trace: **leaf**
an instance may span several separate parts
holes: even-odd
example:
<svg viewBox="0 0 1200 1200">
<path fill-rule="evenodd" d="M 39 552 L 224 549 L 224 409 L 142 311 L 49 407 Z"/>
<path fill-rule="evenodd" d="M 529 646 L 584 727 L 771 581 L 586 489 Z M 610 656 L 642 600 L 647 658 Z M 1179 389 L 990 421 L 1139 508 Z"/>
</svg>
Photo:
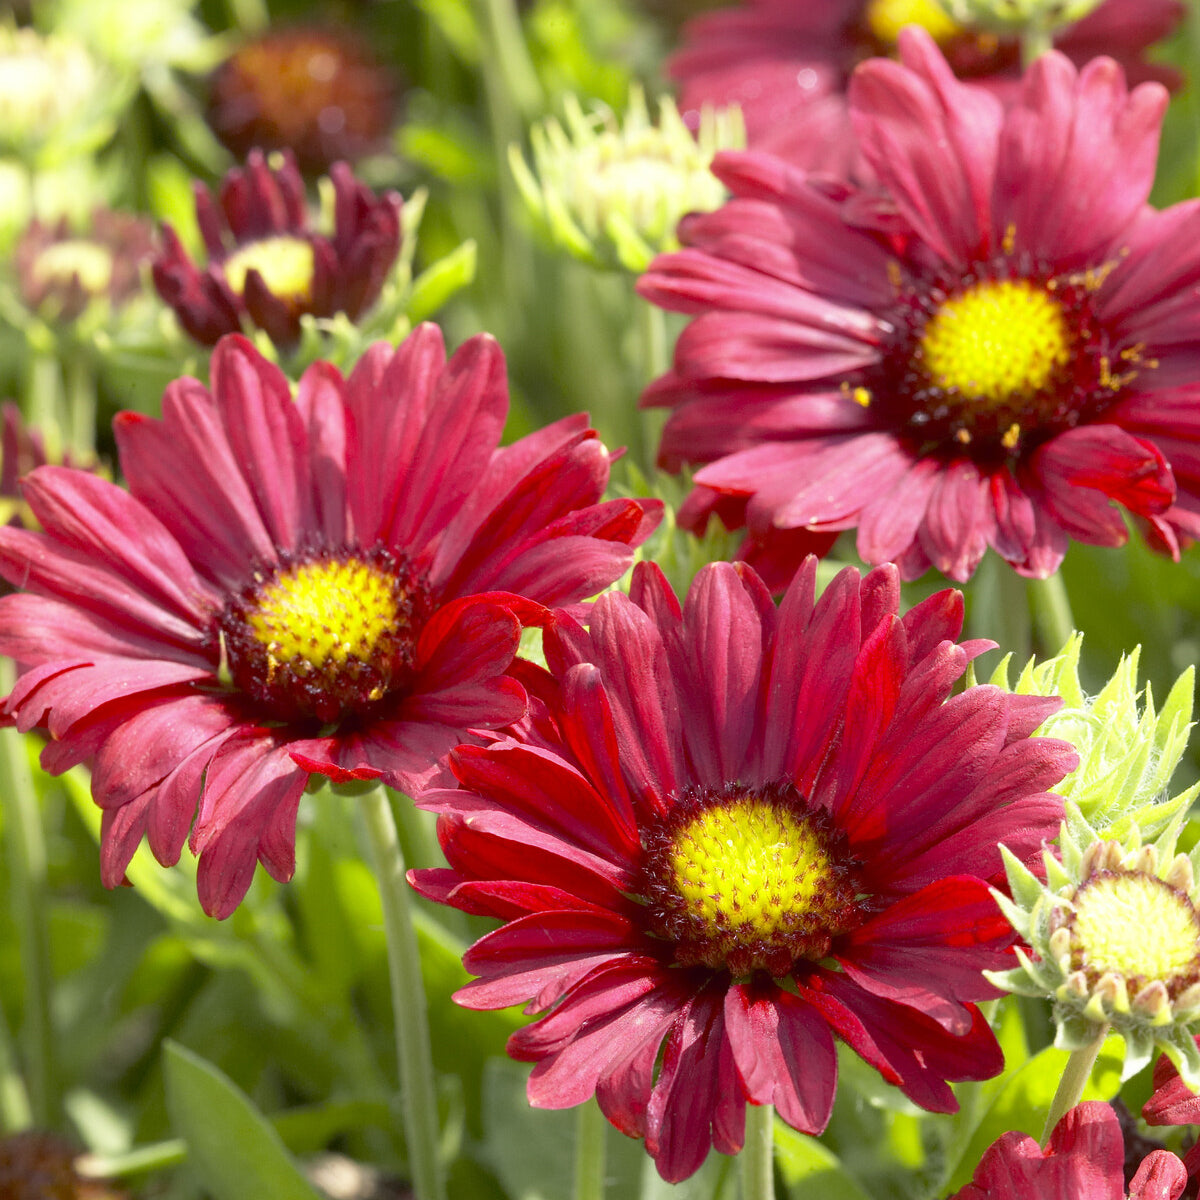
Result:
<svg viewBox="0 0 1200 1200">
<path fill-rule="evenodd" d="M 793 1129 L 776 1119 L 774 1135 L 776 1161 L 786 1183 L 790 1200 L 823 1200 L 827 1197 L 835 1197 L 839 1200 L 869 1200 L 866 1194 L 844 1168 L 836 1155 L 815 1139 Z"/>
<path fill-rule="evenodd" d="M 273 1200 L 322 1200 L 320 1194 L 312 1187 L 286 1149 L 278 1133 L 231 1080 L 209 1062 L 171 1040 L 164 1042 L 164 1076 L 167 1108 L 174 1130 L 187 1142 L 190 1167 L 215 1200 L 243 1200 L 247 1197 L 269 1197 Z"/>
</svg>

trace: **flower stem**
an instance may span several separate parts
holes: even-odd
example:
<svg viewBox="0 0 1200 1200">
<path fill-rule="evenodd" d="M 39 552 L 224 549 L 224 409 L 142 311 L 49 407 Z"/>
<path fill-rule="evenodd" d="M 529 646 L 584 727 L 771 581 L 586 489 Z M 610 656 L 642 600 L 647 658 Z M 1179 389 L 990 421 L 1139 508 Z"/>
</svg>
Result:
<svg viewBox="0 0 1200 1200">
<path fill-rule="evenodd" d="M 18 926 L 23 984 L 25 1066 L 30 1114 L 37 1125 L 48 1128 L 55 1122 L 56 1105 L 54 1037 L 50 1019 L 51 979 L 47 917 L 47 864 L 42 816 L 28 763 L 24 738 L 12 727 L 0 729 L 0 795 L 3 799 L 12 886 L 12 912 Z"/>
<path fill-rule="evenodd" d="M 1042 1141 L 1043 1147 L 1048 1143 L 1055 1127 L 1061 1118 L 1079 1102 L 1101 1048 L 1110 1029 L 1106 1023 L 1099 1026 L 1096 1034 L 1092 1041 L 1071 1053 L 1048 1111 Z"/>
<path fill-rule="evenodd" d="M 1023 67 L 1028 67 L 1035 61 L 1053 48 L 1053 33 L 1051 27 L 1032 23 L 1021 37 L 1021 58 Z"/>
<path fill-rule="evenodd" d="M 445 1193 L 438 1151 L 437 1101 L 420 959 L 404 862 L 388 792 L 381 786 L 363 795 L 361 802 L 382 903 L 410 1173 L 416 1200 L 444 1200 Z"/>
<path fill-rule="evenodd" d="M 77 353 L 67 359 L 65 367 L 66 402 L 68 425 L 66 435 L 69 439 L 70 448 L 79 461 L 86 463 L 94 456 L 97 401 L 97 385 L 95 372 L 92 365 L 83 353 Z"/>
<path fill-rule="evenodd" d="M 603 1200 L 605 1189 L 605 1140 L 607 1123 L 594 1097 L 578 1107 L 577 1113 L 575 1155 L 574 1200 Z"/>
<path fill-rule="evenodd" d="M 742 1200 L 774 1200 L 773 1139 L 774 1109 L 772 1105 L 746 1104 L 745 1140 L 740 1157 L 742 1176 Z"/>
<path fill-rule="evenodd" d="M 1061 572 L 1056 573 L 1044 579 L 1031 579 L 1027 581 L 1027 586 L 1034 625 L 1041 650 L 1048 655 L 1058 653 L 1075 631 L 1070 602 Z"/>
</svg>

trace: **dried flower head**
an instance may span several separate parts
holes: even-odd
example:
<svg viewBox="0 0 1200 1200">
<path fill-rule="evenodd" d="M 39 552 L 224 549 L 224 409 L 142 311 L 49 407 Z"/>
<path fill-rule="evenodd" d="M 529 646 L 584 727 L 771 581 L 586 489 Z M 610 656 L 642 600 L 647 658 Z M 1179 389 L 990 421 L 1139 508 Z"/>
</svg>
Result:
<svg viewBox="0 0 1200 1200">
<path fill-rule="evenodd" d="M 621 266 L 634 273 L 643 271 L 657 252 L 676 248 L 675 227 L 684 213 L 716 209 L 727 193 L 710 171 L 710 163 L 717 150 L 741 146 L 743 138 L 737 110 L 705 110 L 695 136 L 686 128 L 670 98 L 661 99 L 657 124 L 652 120 L 642 90 L 633 88 L 626 114 L 621 118 L 601 107 L 586 113 L 572 94 L 565 99 L 566 127 L 552 117 L 533 127 L 530 134 L 533 153 L 532 171 L 517 146 L 510 147 L 509 160 L 516 181 L 530 212 L 550 241 L 583 260 L 599 266 Z"/>
<path fill-rule="evenodd" d="M 219 140 L 240 159 L 254 149 L 291 150 L 301 171 L 310 176 L 326 173 L 336 160 L 354 161 L 383 145 L 390 129 L 395 105 L 395 82 L 362 41 L 345 30 L 310 26 L 272 30 L 241 45 L 211 77 L 206 117 Z"/>
</svg>

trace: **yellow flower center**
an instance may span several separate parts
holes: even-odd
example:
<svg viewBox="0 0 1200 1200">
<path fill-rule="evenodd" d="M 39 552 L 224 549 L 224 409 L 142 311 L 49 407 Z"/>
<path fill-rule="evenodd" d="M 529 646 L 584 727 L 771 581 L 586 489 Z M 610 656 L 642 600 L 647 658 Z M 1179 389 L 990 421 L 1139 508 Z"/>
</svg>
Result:
<svg viewBox="0 0 1200 1200">
<path fill-rule="evenodd" d="M 1061 303 L 1045 288 L 1021 279 L 981 282 L 944 301 L 925 326 L 918 355 L 924 371 L 933 384 L 989 406 L 999 405 L 1014 397 L 1035 395 L 1052 383 L 1058 373 L 1070 364 L 1075 346 L 1071 328 Z"/>
<path fill-rule="evenodd" d="M 92 295 L 100 295 L 110 286 L 113 273 L 113 255 L 106 247 L 88 239 L 68 239 L 50 244 L 39 254 L 32 267 L 32 272 L 35 282 L 40 285 L 51 283 L 69 284 L 73 277 L 77 276 L 84 291 Z"/>
<path fill-rule="evenodd" d="M 365 554 L 345 553 L 320 554 L 260 576 L 229 602 L 221 620 L 221 633 L 232 683 L 266 707 L 273 718 L 286 721 L 313 718 L 326 725 L 369 710 L 402 687 L 411 676 L 418 634 L 432 607 L 429 591 L 413 571 L 385 550 Z"/>
<path fill-rule="evenodd" d="M 872 35 L 885 46 L 895 46 L 900 32 L 905 26 L 916 25 L 923 27 L 938 41 L 946 41 L 961 33 L 962 29 L 935 0 L 870 0 L 865 11 L 865 21 Z"/>
<path fill-rule="evenodd" d="M 647 867 L 652 929 L 676 943 L 676 960 L 683 964 L 725 968 L 737 977 L 761 969 L 779 977 L 790 972 L 797 959 L 818 960 L 828 955 L 832 938 L 859 924 L 856 888 L 848 870 L 833 849 L 835 835 L 824 816 L 812 813 L 790 784 L 751 789 L 733 783 L 717 793 L 702 789 L 684 796 L 671 826 L 649 840 Z"/>
<path fill-rule="evenodd" d="M 258 272 L 267 288 L 273 295 L 298 307 L 310 302 L 315 268 L 315 256 L 311 243 L 301 238 L 281 235 L 262 239 L 243 246 L 224 260 L 222 267 L 226 280 L 233 291 L 240 296 L 244 293 L 247 274 L 252 269 Z"/>
<path fill-rule="evenodd" d="M 397 619 L 397 605 L 392 579 L 368 563 L 352 558 L 346 561 L 312 562 L 291 569 L 262 591 L 257 610 L 247 621 L 262 644 L 276 660 L 289 663 L 299 674 L 307 674 L 355 659 L 368 659 Z"/>
<path fill-rule="evenodd" d="M 1153 874 L 1134 872 L 1103 872 L 1092 877 L 1076 894 L 1072 932 L 1073 964 L 1097 973 L 1114 972 L 1129 980 L 1170 982 L 1176 977 L 1195 969 L 1200 948 L 1200 922 L 1195 909 L 1187 897 Z"/>
</svg>

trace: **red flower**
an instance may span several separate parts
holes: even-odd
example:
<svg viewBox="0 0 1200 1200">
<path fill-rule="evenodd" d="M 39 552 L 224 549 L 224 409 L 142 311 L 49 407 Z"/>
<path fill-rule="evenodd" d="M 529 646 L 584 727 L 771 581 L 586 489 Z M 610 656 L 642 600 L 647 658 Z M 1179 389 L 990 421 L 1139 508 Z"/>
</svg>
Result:
<svg viewBox="0 0 1200 1200">
<path fill-rule="evenodd" d="M 971 1183 L 958 1191 L 952 1200 L 1126 1200 L 1123 1167 L 1125 1151 L 1119 1120 L 1107 1103 L 1084 1102 L 1068 1111 L 1056 1125 L 1045 1152 L 1031 1136 L 1015 1132 L 1005 1133 L 985 1153 Z M 1185 1167 L 1175 1155 L 1159 1149 L 1143 1159 L 1129 1185 L 1128 1200 L 1178 1200 L 1187 1182 Z"/>
<path fill-rule="evenodd" d="M 700 571 L 682 608 L 657 567 L 638 564 L 629 596 L 608 592 L 592 608 L 589 633 L 563 613 L 545 633 L 549 680 L 536 719 L 488 747 L 460 746 L 450 757 L 460 790 L 430 790 L 418 802 L 440 814 L 439 834 L 450 868 L 412 872 L 409 879 L 426 896 L 507 922 L 468 951 L 464 964 L 479 977 L 457 996 L 467 1007 L 496 1008 L 524 1001 L 543 1017 L 511 1038 L 510 1054 L 537 1063 L 528 1086 L 531 1104 L 559 1109 L 595 1095 L 608 1118 L 627 1135 L 643 1136 L 663 1178 L 680 1181 L 698 1168 L 711 1146 L 729 1153 L 741 1148 L 746 1104 L 772 1104 L 794 1128 L 819 1133 L 829 1118 L 836 1088 L 835 1033 L 914 1101 L 936 1112 L 958 1107 L 946 1079 L 988 1078 L 1002 1067 L 999 1047 L 973 1002 L 994 994 L 979 970 L 1006 961 L 1012 934 L 983 881 L 1000 871 L 999 841 L 1026 858 L 1057 828 L 1062 801 L 1045 791 L 1078 761 L 1066 743 L 1027 737 L 1058 701 L 1013 696 L 986 685 L 950 696 L 969 659 L 992 643 L 955 643 L 962 619 L 962 596 L 947 590 L 898 618 L 898 575 L 889 565 L 864 579 L 846 569 L 814 604 L 815 559 L 809 559 L 777 610 L 755 572 L 720 562 Z"/>
<path fill-rule="evenodd" d="M 680 83 L 680 111 L 693 122 L 701 105 L 737 103 L 745 114 L 749 147 L 774 152 L 805 168 L 845 176 L 857 163 L 845 90 L 854 67 L 865 57 L 896 52 L 896 29 L 909 22 L 927 27 L 939 41 L 953 70 L 960 77 L 1008 99 L 1016 93 L 1021 59 L 1016 43 L 968 31 L 946 16 L 935 0 L 750 0 L 741 6 L 699 16 L 686 26 L 683 44 L 668 62 L 668 71 Z M 1145 61 L 1145 49 L 1168 35 L 1185 12 L 1178 0 L 1105 0 L 1091 15 L 1063 31 L 1055 44 L 1079 66 L 1102 54 L 1116 57 L 1133 83 L 1154 79 L 1175 86 L 1180 81 L 1174 71 Z"/>
<path fill-rule="evenodd" d="M 1200 1125 L 1200 1097 L 1190 1089 L 1180 1076 L 1175 1066 L 1166 1055 L 1162 1055 L 1155 1064 L 1153 1076 L 1154 1092 L 1143 1107 L 1142 1116 L 1150 1126 Z M 1200 1143 L 1190 1146 L 1183 1159 L 1189 1177 L 1200 1175 Z"/>
<path fill-rule="evenodd" d="M 742 504 L 750 534 L 760 540 L 780 530 L 832 531 L 857 527 L 858 552 L 868 563 L 895 560 L 909 579 L 933 565 L 958 580 L 969 577 L 989 544 L 1023 574 L 1042 578 L 1057 569 L 1070 538 L 1104 546 L 1124 543 L 1127 529 L 1113 501 L 1141 519 L 1156 547 L 1172 552 L 1200 533 L 1200 347 L 1194 334 L 1200 317 L 1200 207 L 1191 201 L 1159 213 L 1147 207 L 1166 92 L 1152 83 L 1128 93 L 1116 64 L 1099 59 L 1079 72 L 1057 53 L 1035 62 L 1011 108 L 958 82 L 929 35 L 911 28 L 901 38 L 903 65 L 878 58 L 860 66 L 850 93 L 860 144 L 888 195 L 819 185 L 781 160 L 757 153 L 719 155 L 714 168 L 735 195 L 720 211 L 688 218 L 680 229 L 685 250 L 657 258 L 638 288 L 663 307 L 697 315 L 678 340 L 673 370 L 649 388 L 643 403 L 673 407 L 659 454 L 664 466 L 702 462 L 694 508 L 702 513 L 718 497 Z"/>
<path fill-rule="evenodd" d="M 195 184 L 197 220 L 210 260 L 203 272 L 192 261 L 169 224 L 162 226 L 164 249 L 152 264 L 154 283 L 163 301 L 172 307 L 188 335 L 211 347 L 224 335 L 240 331 L 245 317 L 265 331 L 275 344 L 287 349 L 299 338 L 301 314 L 328 317 L 342 312 L 355 320 L 375 303 L 399 253 L 401 198 L 391 191 L 378 198 L 354 177 L 346 163 L 335 163 L 329 172 L 334 191 L 335 230 L 331 238 L 318 233 L 311 225 L 303 182 L 290 155 L 277 170 L 270 167 L 260 151 L 252 151 L 244 167 L 227 173 L 216 202 L 206 187 Z"/>
<path fill-rule="evenodd" d="M 117 417 L 116 436 L 129 492 L 79 470 L 43 466 L 26 478 L 23 491 L 45 533 L 0 528 L 0 573 L 27 591 L 0 599 L 0 652 L 13 656 L 22 672 L 3 709 L 23 729 L 49 729 L 42 765 L 56 773 L 90 759 L 94 797 L 104 811 L 101 869 L 106 885 L 118 884 L 143 834 L 160 863 L 174 863 L 187 839 L 199 861 L 199 892 L 205 910 L 223 918 L 238 905 L 260 860 L 277 880 L 293 874 L 296 806 L 312 772 L 340 781 L 377 779 L 411 793 L 426 784 L 438 759 L 471 728 L 504 726 L 525 712 L 525 692 L 506 672 L 518 643 L 517 611 L 578 601 L 618 578 L 658 517 L 649 502 L 601 502 L 611 459 L 583 416 L 568 418 L 499 450 L 508 403 L 503 357 L 493 339 L 476 336 L 446 362 L 440 331 L 426 324 L 398 347 L 374 345 L 346 380 L 324 362 L 305 372 L 294 402 L 284 375 L 241 338 L 223 340 L 212 357 L 212 394 L 194 379 L 179 380 L 166 391 L 162 421 L 127 412 Z"/>
</svg>

